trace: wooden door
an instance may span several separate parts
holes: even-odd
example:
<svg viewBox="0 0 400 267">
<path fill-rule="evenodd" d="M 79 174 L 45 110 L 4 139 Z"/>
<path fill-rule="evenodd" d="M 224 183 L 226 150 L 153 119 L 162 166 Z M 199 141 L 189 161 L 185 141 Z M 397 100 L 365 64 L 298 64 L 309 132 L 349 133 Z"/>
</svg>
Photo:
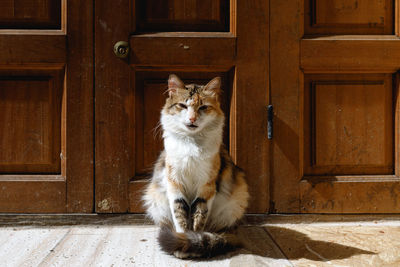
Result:
<svg viewBox="0 0 400 267">
<path fill-rule="evenodd" d="M 92 4 L 86 1 L 64 0 L 17 1 L 3 0 L 0 5 L 0 212 L 19 213 L 92 212 L 93 208 L 93 111 L 93 100 L 92 87 L 93 83 L 92 46 Z"/>
<path fill-rule="evenodd" d="M 384 0 L 380 1 L 314 0 L 292 1 L 270 0 L 270 37 L 271 101 L 275 109 L 274 127 L 274 138 L 272 145 L 272 212 L 299 213 L 400 213 L 399 116 L 400 111 L 398 93 L 400 61 L 399 18 L 399 1 Z"/>
<path fill-rule="evenodd" d="M 136 0 L 123 0 L 114 5 L 107 1 L 95 1 L 95 68 L 96 84 L 95 125 L 96 147 L 95 152 L 96 166 L 95 199 L 97 212 L 143 212 L 140 201 L 146 176 L 163 145 L 156 128 L 164 101 L 168 75 L 174 72 L 185 81 L 203 83 L 216 76 L 221 76 L 223 81 L 223 106 L 227 117 L 225 133 L 225 141 L 235 162 L 247 172 L 247 180 L 250 186 L 251 196 L 250 212 L 264 212 L 268 210 L 269 200 L 268 167 L 268 142 L 266 136 L 267 121 L 266 108 L 268 101 L 268 1 L 186 0 L 152 1 Z M 130 46 L 130 55 L 125 59 L 117 58 L 113 52 L 113 45 L 119 41 L 128 41 Z"/>
</svg>

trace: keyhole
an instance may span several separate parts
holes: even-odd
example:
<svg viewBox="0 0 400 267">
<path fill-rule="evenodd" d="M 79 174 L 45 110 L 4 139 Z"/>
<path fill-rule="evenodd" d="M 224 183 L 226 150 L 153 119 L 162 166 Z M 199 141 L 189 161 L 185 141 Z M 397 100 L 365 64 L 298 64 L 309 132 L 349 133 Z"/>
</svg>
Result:
<svg viewBox="0 0 400 267">
<path fill-rule="evenodd" d="M 126 52 L 126 48 L 124 47 L 120 47 L 119 46 L 118 51 L 121 55 L 124 55 Z"/>
<path fill-rule="evenodd" d="M 129 46 L 128 42 L 123 41 L 119 41 L 114 45 L 114 49 L 113 50 L 115 55 L 120 58 L 126 58 L 128 56 L 129 52 Z"/>
</svg>

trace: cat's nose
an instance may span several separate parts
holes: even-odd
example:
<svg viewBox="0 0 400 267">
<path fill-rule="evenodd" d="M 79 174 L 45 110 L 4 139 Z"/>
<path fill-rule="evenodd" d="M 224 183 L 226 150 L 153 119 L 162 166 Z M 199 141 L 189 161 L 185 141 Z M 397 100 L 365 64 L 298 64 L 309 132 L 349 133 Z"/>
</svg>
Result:
<svg viewBox="0 0 400 267">
<path fill-rule="evenodd" d="M 196 117 L 190 117 L 189 119 L 192 124 L 197 120 Z"/>
</svg>

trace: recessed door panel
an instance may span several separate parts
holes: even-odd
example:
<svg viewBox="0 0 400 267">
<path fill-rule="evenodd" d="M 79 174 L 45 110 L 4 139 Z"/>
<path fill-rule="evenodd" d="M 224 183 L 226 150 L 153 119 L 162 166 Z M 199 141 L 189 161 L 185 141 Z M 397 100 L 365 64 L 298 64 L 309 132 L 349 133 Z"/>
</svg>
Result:
<svg viewBox="0 0 400 267">
<path fill-rule="evenodd" d="M 62 2 L 65 0 L 34 0 L 36 1 L 28 0 L 2 0 L 0 4 L 0 28 L 7 29 L 61 29 L 61 16 Z"/>
<path fill-rule="evenodd" d="M 136 24 L 136 30 L 139 32 L 156 32 L 165 31 L 169 32 L 178 31 L 196 31 L 229 32 L 229 8 L 230 4 L 228 0 L 174 0 L 160 1 L 152 0 L 148 1 L 142 0 L 138 0 L 133 3 L 135 11 L 134 20 Z"/>
<path fill-rule="evenodd" d="M 60 157 L 61 149 L 61 101 L 63 81 L 63 69 L 51 72 L 43 72 L 38 76 L 0 76 L 0 132 L 2 132 L 0 156 L 0 173 L 61 173 L 61 161 Z"/>
<path fill-rule="evenodd" d="M 313 175 L 388 174 L 394 174 L 393 161 L 393 139 L 393 123 L 394 119 L 392 106 L 393 96 L 392 74 L 376 74 L 356 75 L 306 75 L 304 87 L 305 93 L 304 103 L 305 108 L 304 119 L 305 175 Z"/>
<path fill-rule="evenodd" d="M 394 1 L 390 0 L 384 0 L 380 1 L 372 0 L 355 1 L 341 0 L 305 0 L 305 23 L 305 34 L 322 34 L 326 35 L 333 34 L 382 34 L 393 34 L 394 30 Z"/>
</svg>

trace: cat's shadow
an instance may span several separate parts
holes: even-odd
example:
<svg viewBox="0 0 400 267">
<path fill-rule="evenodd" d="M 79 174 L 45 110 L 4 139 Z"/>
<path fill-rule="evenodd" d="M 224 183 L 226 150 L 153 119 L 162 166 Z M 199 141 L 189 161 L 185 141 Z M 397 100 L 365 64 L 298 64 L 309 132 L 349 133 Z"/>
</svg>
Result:
<svg viewBox="0 0 400 267">
<path fill-rule="evenodd" d="M 207 260 L 221 260 L 240 255 L 246 255 L 250 254 L 275 259 L 284 259 L 293 260 L 302 258 L 317 261 L 326 261 L 349 258 L 355 255 L 364 254 L 376 254 L 373 252 L 354 247 L 342 245 L 337 243 L 311 239 L 305 234 L 288 228 L 272 226 L 242 226 L 238 228 L 238 235 L 243 244 L 243 247 L 231 252 Z"/>
</svg>

